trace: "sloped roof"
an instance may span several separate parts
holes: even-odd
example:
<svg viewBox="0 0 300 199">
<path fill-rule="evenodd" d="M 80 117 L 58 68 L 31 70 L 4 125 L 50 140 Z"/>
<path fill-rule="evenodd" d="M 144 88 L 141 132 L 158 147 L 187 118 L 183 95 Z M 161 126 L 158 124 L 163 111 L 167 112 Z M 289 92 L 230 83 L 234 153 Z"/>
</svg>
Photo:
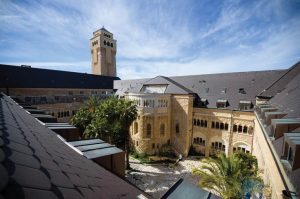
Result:
<svg viewBox="0 0 300 199">
<path fill-rule="evenodd" d="M 0 88 L 7 88 L 5 87 L 14 88 L 62 88 L 97 89 L 113 89 L 113 80 L 119 80 L 119 77 L 114 77 L 97 75 L 82 73 L 53 70 L 37 68 L 22 67 L 18 66 L 0 64 Z"/>
<path fill-rule="evenodd" d="M 234 73 L 211 74 L 201 75 L 182 76 L 168 77 L 167 79 L 175 85 L 180 88 L 184 87 L 187 93 L 195 93 L 201 98 L 207 99 L 208 102 L 207 107 L 210 108 L 216 108 L 216 103 L 218 99 L 228 100 L 228 109 L 239 109 L 239 102 L 247 100 L 252 102 L 254 105 L 256 97 L 262 90 L 270 85 L 284 74 L 287 70 L 270 70 L 268 71 L 238 72 Z M 124 80 L 114 81 L 114 88 L 119 90 L 116 93 L 121 95 L 126 91 L 131 91 L 135 92 L 139 91 L 143 84 L 147 84 L 147 82 L 151 82 L 158 83 L 156 79 L 152 79 Z M 242 89 L 246 92 L 243 94 L 239 93 L 239 89 Z M 174 91 L 170 89 L 170 93 Z"/>
<path fill-rule="evenodd" d="M 276 89 L 281 89 L 281 92 L 274 95 L 272 99 L 270 99 L 269 103 L 275 107 L 280 111 L 285 112 L 288 114 L 283 118 L 300 118 L 300 68 L 300 64 L 297 64 L 297 68 L 295 68 L 288 73 L 293 73 L 291 74 L 287 74 L 277 82 L 278 86 L 274 87 L 274 90 L 272 87 L 272 92 L 267 90 L 268 93 L 273 95 L 273 91 L 279 91 Z M 291 76 L 288 79 L 287 76 Z M 282 80 L 284 82 L 278 82 Z"/>
<path fill-rule="evenodd" d="M 178 83 L 167 77 L 163 76 L 158 76 L 156 77 L 151 79 L 144 82 L 142 85 L 167 85 L 167 87 L 164 93 L 167 94 L 190 94 L 194 93 L 190 90 L 186 88 Z"/>
<path fill-rule="evenodd" d="M 265 87 L 269 85 L 282 75 L 286 70 L 271 70 L 269 71 L 264 71 L 242 72 L 230 73 L 214 74 L 202 75 L 188 76 L 170 77 L 170 78 L 188 88 L 198 94 L 199 97 L 207 99 L 208 103 L 207 108 L 215 108 L 217 100 L 220 99 L 228 100 L 228 109 L 239 109 L 239 102 L 245 100 L 250 101 L 255 105 L 255 99 L 257 94 Z M 239 92 L 241 88 L 244 92 Z"/>
<path fill-rule="evenodd" d="M 187 181 L 183 179 L 180 179 L 163 195 L 161 199 L 180 199 L 184 198 L 193 199 L 221 199 L 221 198 L 213 194 L 212 193 L 202 189 Z"/>
<path fill-rule="evenodd" d="M 110 33 L 105 27 L 104 29 L 104 25 L 100 30 L 102 30 Z"/>
<path fill-rule="evenodd" d="M 157 77 L 150 79 L 147 80 L 142 83 L 137 84 L 133 87 L 129 87 L 125 92 L 134 93 L 139 93 L 141 89 L 143 86 L 156 85 L 165 85 L 167 86 L 165 92 L 163 93 L 168 94 L 192 94 L 193 92 L 171 79 L 167 77 L 161 76 L 157 76 Z"/>
<path fill-rule="evenodd" d="M 41 198 L 45 199 L 64 198 L 137 198 L 137 196 L 144 193 L 135 187 L 123 180 L 76 152 L 59 139 L 55 133 L 41 124 L 26 112 L 9 97 L 1 94 L 0 97 L 0 192 L 0 198 L 29 198 L 34 199 Z"/>
<path fill-rule="evenodd" d="M 289 82 L 297 76 L 299 75 L 300 71 L 300 62 L 298 62 L 287 70 L 286 71 L 282 76 L 275 81 L 268 87 L 259 94 L 259 96 L 270 97 L 272 97 L 286 88 L 287 84 L 289 84 Z"/>
</svg>

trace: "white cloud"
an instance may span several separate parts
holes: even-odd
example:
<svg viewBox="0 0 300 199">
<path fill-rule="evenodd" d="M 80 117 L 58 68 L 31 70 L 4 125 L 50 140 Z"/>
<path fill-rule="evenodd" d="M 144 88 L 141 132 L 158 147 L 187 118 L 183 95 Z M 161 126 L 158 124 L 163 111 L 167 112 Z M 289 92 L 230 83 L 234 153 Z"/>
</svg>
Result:
<svg viewBox="0 0 300 199">
<path fill-rule="evenodd" d="M 2 2 L 0 10 L 0 24 L 2 28 L 0 34 L 7 37 L 0 40 L 0 46 L 11 44 L 12 48 L 2 48 L 0 52 L 4 56 L 15 58 L 19 61 L 25 58 L 21 64 L 27 64 L 38 67 L 85 72 L 90 72 L 90 57 L 88 43 L 93 31 L 103 25 L 114 33 L 118 48 L 117 57 L 117 70 L 120 77 L 125 79 L 132 78 L 152 77 L 156 75 L 185 75 L 235 71 L 269 69 L 276 67 L 287 67 L 294 62 L 298 61 L 300 49 L 296 43 L 300 43 L 299 16 L 287 17 L 286 23 L 272 24 L 272 18 L 278 18 L 287 16 L 282 0 L 271 1 L 265 0 L 244 5 L 231 1 L 224 2 L 216 18 L 205 24 L 195 15 L 189 15 L 192 9 L 191 5 L 176 1 L 168 2 L 113 1 L 106 0 L 100 1 L 89 1 L 79 0 L 75 2 L 71 0 L 55 0 L 51 1 L 35 1 L 26 6 L 10 1 Z M 18 38 L 14 41 L 3 31 L 18 33 L 23 32 L 25 38 L 33 39 L 18 45 Z M 258 27 L 248 22 L 256 23 L 271 22 Z M 56 54 L 59 58 L 55 59 Z"/>
</svg>

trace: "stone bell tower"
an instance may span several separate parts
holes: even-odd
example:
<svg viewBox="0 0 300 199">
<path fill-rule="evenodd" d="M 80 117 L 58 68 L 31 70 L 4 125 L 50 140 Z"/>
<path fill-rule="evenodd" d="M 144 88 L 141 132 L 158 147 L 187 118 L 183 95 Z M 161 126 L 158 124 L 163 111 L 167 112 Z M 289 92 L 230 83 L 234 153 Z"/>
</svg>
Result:
<svg viewBox="0 0 300 199">
<path fill-rule="evenodd" d="M 91 66 L 92 68 L 92 74 L 110 76 L 116 76 L 116 40 L 113 39 L 113 34 L 111 33 L 103 27 L 102 28 L 94 32 L 93 31 L 93 36 L 90 40 L 90 44 L 92 60 Z"/>
</svg>

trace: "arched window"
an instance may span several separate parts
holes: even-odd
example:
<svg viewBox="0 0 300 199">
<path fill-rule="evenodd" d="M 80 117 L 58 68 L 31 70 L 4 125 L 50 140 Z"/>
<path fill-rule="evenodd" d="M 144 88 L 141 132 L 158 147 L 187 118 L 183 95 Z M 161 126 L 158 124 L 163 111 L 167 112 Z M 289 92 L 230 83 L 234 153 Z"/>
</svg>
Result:
<svg viewBox="0 0 300 199">
<path fill-rule="evenodd" d="M 233 128 L 233 132 L 237 132 L 237 125 L 234 125 Z"/>
<path fill-rule="evenodd" d="M 200 126 L 200 120 L 198 118 L 197 122 L 197 126 Z"/>
<path fill-rule="evenodd" d="M 238 132 L 242 132 L 243 127 L 240 125 L 238 127 Z"/>
<path fill-rule="evenodd" d="M 212 122 L 211 127 L 211 128 L 215 128 L 215 122 Z"/>
<path fill-rule="evenodd" d="M 107 42 L 107 45 L 110 46 L 110 42 Z"/>
<path fill-rule="evenodd" d="M 180 132 L 179 123 L 176 123 L 175 129 L 176 133 L 179 133 Z"/>
<path fill-rule="evenodd" d="M 225 123 L 225 130 L 228 130 L 228 123 Z"/>
<path fill-rule="evenodd" d="M 248 130 L 248 132 L 251 136 L 253 133 L 253 127 L 250 126 Z"/>
<path fill-rule="evenodd" d="M 113 47 L 113 43 L 111 43 L 111 47 Z"/>
<path fill-rule="evenodd" d="M 104 39 L 104 45 L 106 45 L 106 41 Z"/>
<path fill-rule="evenodd" d="M 234 144 L 233 151 L 234 152 L 241 151 L 246 153 L 250 153 L 250 149 L 249 146 L 248 146 L 244 144 L 236 144 L 235 146 Z"/>
<path fill-rule="evenodd" d="M 247 125 L 246 127 L 245 125 L 243 128 L 243 133 L 247 133 L 248 129 Z"/>
<path fill-rule="evenodd" d="M 161 124 L 160 127 L 160 134 L 163 136 L 165 133 L 165 124 Z"/>
<path fill-rule="evenodd" d="M 204 125 L 204 121 L 202 119 L 201 121 L 201 127 L 205 126 Z"/>
<path fill-rule="evenodd" d="M 136 122 L 134 122 L 134 134 L 137 134 L 138 132 L 138 123 Z"/>
<path fill-rule="evenodd" d="M 146 129 L 146 137 L 149 138 L 151 137 L 151 124 L 147 124 Z"/>
<path fill-rule="evenodd" d="M 196 119 L 192 120 L 195 122 L 193 122 L 194 126 L 197 124 L 197 120 Z"/>
<path fill-rule="evenodd" d="M 224 128 L 224 123 L 220 123 L 220 129 L 223 130 Z"/>
<path fill-rule="evenodd" d="M 207 120 L 205 120 L 204 125 L 204 127 L 207 127 Z"/>
<path fill-rule="evenodd" d="M 219 122 L 216 122 L 216 128 L 219 129 Z"/>
</svg>

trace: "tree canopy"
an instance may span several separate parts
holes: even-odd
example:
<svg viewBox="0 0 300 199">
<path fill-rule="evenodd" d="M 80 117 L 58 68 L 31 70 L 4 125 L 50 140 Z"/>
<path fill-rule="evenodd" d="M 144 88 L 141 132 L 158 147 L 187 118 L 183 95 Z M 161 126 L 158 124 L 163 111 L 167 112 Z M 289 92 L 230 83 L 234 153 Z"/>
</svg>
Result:
<svg viewBox="0 0 300 199">
<path fill-rule="evenodd" d="M 99 138 L 111 143 L 118 145 L 123 143 L 129 128 L 132 122 L 136 119 L 137 115 L 137 110 L 135 105 L 129 100 L 123 99 L 119 99 L 115 97 L 111 97 L 103 100 L 101 100 L 95 97 L 92 97 L 85 102 L 86 106 L 80 109 L 73 117 L 70 122 L 83 131 L 83 137 L 88 138 Z"/>
<path fill-rule="evenodd" d="M 200 176 L 199 187 L 206 188 L 215 192 L 223 198 L 228 198 L 232 199 L 245 198 L 250 195 L 254 193 L 260 193 L 263 187 L 263 183 L 262 179 L 258 175 L 258 170 L 257 161 L 255 157 L 250 154 L 248 154 L 241 152 L 237 152 L 227 157 L 222 153 L 219 154 L 214 158 L 211 157 L 203 159 L 203 165 L 193 170 L 193 173 Z"/>
</svg>

